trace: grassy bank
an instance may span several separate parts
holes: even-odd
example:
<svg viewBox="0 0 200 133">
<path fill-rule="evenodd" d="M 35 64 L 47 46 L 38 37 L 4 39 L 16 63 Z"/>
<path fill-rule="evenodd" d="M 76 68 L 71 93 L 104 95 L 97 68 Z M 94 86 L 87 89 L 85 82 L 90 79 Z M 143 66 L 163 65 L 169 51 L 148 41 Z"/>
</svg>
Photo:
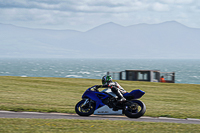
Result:
<svg viewBox="0 0 200 133">
<path fill-rule="evenodd" d="M 75 113 L 74 108 L 75 104 L 81 99 L 82 94 L 87 88 L 96 84 L 101 84 L 101 80 L 95 79 L 84 79 L 62 78 L 54 78 L 20 77 L 0 76 L 0 110 L 21 111 L 27 111 L 50 112 L 60 112 Z M 135 89 L 141 89 L 147 93 L 140 99 L 145 103 L 147 107 L 147 111 L 144 115 L 149 116 L 157 117 L 162 116 L 180 118 L 200 118 L 200 85 L 192 84 L 178 84 L 156 83 L 145 82 L 123 81 L 117 81 L 120 85 L 128 91 Z"/>
<path fill-rule="evenodd" d="M 200 125 L 194 124 L 188 124 L 166 123 L 162 123 L 144 122 L 140 122 L 120 121 L 98 120 L 88 121 L 90 120 L 70 120 L 58 119 L 54 120 L 50 119 L 4 119 L 2 118 L 0 122 L 0 132 L 8 132 L 15 133 L 20 132 L 18 133 L 25 132 L 35 132 L 33 133 L 49 132 L 47 133 L 54 132 L 85 132 L 89 133 L 98 132 L 120 133 L 130 132 L 149 133 L 174 133 L 178 132 L 189 133 L 199 133 L 200 131 Z"/>
</svg>

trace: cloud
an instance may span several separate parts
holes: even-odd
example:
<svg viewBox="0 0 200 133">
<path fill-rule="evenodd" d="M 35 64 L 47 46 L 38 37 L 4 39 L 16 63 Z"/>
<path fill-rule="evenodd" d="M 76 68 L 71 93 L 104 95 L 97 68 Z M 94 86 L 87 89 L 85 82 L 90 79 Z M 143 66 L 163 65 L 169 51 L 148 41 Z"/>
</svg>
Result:
<svg viewBox="0 0 200 133">
<path fill-rule="evenodd" d="M 155 11 L 160 11 L 158 12 L 163 11 L 170 11 L 170 7 L 168 5 L 164 4 L 162 4 L 157 2 L 152 4 L 152 9 Z"/>
<path fill-rule="evenodd" d="M 198 0 L 160 0 L 163 2 L 170 4 L 190 4 L 195 2 L 196 1 Z"/>
<path fill-rule="evenodd" d="M 80 0 L 75 2 L 71 0 L 65 1 L 58 0 L 57 2 L 53 1 L 41 0 L 27 0 L 17 1 L 17 2 L 13 0 L 6 1 L 0 0 L 0 7 L 3 8 L 22 8 L 33 9 L 54 10 L 64 11 L 75 12 L 117 12 L 121 11 L 121 12 L 139 9 L 144 7 L 145 3 L 143 3 L 137 0 L 132 1 L 130 0 L 122 0 L 124 1 L 118 0 L 103 0 L 99 1 L 87 0 Z"/>
<path fill-rule="evenodd" d="M 157 23 L 167 21 L 175 20 L 190 25 L 200 26 L 199 24 L 200 1 L 196 0 L 137 0 L 101 0 L 97 1 L 91 0 L 34 0 L 0 0 L 0 23 L 8 23 L 27 27 L 40 28 L 63 29 L 76 29 L 84 31 L 96 26 L 111 21 L 123 25 L 131 25 L 141 23 Z"/>
</svg>

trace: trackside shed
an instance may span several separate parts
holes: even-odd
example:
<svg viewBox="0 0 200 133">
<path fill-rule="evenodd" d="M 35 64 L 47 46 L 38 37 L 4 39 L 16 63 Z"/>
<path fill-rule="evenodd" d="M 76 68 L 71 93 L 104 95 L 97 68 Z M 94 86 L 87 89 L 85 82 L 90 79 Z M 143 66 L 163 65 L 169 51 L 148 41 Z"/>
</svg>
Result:
<svg viewBox="0 0 200 133">
<path fill-rule="evenodd" d="M 171 83 L 175 83 L 175 72 L 160 72 L 160 70 L 124 70 L 126 71 L 116 72 L 107 72 L 107 74 L 112 76 L 114 78 L 112 79 L 121 80 L 125 80 L 136 81 L 140 81 L 157 82 L 162 82 Z M 164 78 L 164 81 L 161 79 Z"/>
</svg>

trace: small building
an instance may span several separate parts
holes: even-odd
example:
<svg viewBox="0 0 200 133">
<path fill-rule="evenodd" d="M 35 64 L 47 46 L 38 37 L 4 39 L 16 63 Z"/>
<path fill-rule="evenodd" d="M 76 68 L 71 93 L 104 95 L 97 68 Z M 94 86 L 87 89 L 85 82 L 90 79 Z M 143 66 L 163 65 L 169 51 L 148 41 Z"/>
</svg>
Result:
<svg viewBox="0 0 200 133">
<path fill-rule="evenodd" d="M 114 78 L 112 79 L 119 80 L 123 80 L 138 81 L 142 81 L 157 82 L 161 82 L 161 80 L 160 80 L 163 75 L 164 78 L 166 83 L 175 83 L 175 72 L 160 72 L 160 70 L 124 70 L 126 71 L 116 72 L 107 72 L 107 74 L 112 76 Z"/>
</svg>

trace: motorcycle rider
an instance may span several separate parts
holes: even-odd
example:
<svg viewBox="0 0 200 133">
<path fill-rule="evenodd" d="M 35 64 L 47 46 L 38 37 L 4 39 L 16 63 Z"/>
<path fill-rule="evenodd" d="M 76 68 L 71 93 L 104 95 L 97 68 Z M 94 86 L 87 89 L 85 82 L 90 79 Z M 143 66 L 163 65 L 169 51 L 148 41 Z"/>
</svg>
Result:
<svg viewBox="0 0 200 133">
<path fill-rule="evenodd" d="M 101 87 L 106 88 L 111 88 L 112 92 L 116 94 L 118 97 L 118 101 L 121 102 L 125 101 L 127 100 L 123 97 L 123 93 L 124 94 L 128 92 L 124 90 L 117 82 L 113 82 L 112 79 L 113 78 L 109 75 L 106 75 L 102 77 L 102 85 L 96 87 L 99 88 Z"/>
</svg>

